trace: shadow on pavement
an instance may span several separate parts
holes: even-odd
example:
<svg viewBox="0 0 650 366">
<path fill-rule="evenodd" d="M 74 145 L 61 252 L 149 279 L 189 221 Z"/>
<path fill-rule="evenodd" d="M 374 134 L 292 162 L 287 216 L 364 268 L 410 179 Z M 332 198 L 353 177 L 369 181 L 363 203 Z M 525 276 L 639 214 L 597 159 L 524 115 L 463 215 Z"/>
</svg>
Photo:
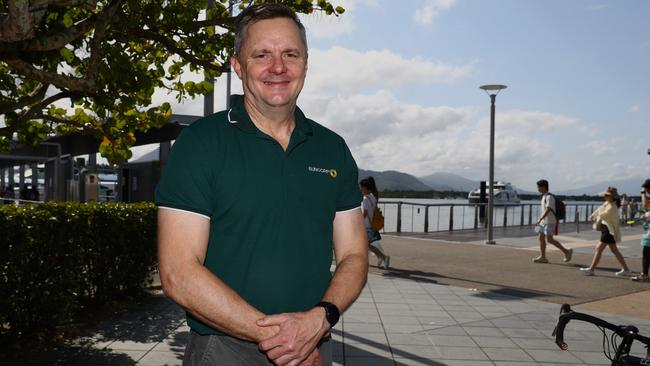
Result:
<svg viewBox="0 0 650 366">
<path fill-rule="evenodd" d="M 41 351 L 35 351 L 27 346 L 20 350 L 16 350 L 7 355 L 0 365 L 18 365 L 41 366 L 49 365 L 135 365 L 139 358 L 158 344 L 165 340 L 170 351 L 180 354 L 181 359 L 186 344 L 187 332 L 173 333 L 185 321 L 184 313 L 179 307 L 163 296 L 157 295 L 150 295 L 132 305 L 129 305 L 127 310 L 109 319 L 104 320 L 93 328 L 78 330 L 79 336 L 74 339 L 66 340 L 64 344 L 57 345 Z M 119 347 L 114 347 L 116 341 L 124 350 Z M 171 334 L 170 339 L 165 339 Z"/>
<path fill-rule="evenodd" d="M 552 296 L 558 296 L 571 297 L 570 295 L 562 294 L 526 289 L 510 287 L 504 287 L 500 284 L 488 282 L 472 280 L 458 277 L 447 276 L 432 272 L 427 272 L 419 270 L 410 270 L 395 268 L 390 268 L 388 271 L 383 273 L 383 275 L 412 280 L 428 283 L 444 285 L 453 285 L 448 283 L 444 283 L 443 279 L 448 279 L 463 283 L 468 287 L 472 287 L 472 284 L 481 285 L 483 293 L 482 296 L 485 296 L 485 293 L 491 293 L 511 297 L 531 299 L 537 299 Z M 455 282 L 454 286 L 459 285 Z M 436 278 L 441 280 L 436 280 Z"/>
<path fill-rule="evenodd" d="M 360 364 L 378 366 L 399 364 L 400 359 L 416 361 L 418 365 L 439 366 L 444 366 L 445 364 L 428 359 L 416 354 L 402 350 L 399 345 L 390 346 L 386 344 L 367 339 L 354 334 L 345 333 L 345 345 L 343 351 L 346 360 L 353 358 L 364 359 L 365 363 L 360 361 Z M 332 333 L 342 337 L 344 332 L 333 328 Z M 433 356 L 440 357 L 432 344 L 430 348 Z M 334 342 L 334 349 L 342 346 L 340 342 Z M 334 357 L 341 357 L 344 355 L 337 355 L 335 350 Z M 390 356 L 381 356 L 387 354 Z"/>
</svg>

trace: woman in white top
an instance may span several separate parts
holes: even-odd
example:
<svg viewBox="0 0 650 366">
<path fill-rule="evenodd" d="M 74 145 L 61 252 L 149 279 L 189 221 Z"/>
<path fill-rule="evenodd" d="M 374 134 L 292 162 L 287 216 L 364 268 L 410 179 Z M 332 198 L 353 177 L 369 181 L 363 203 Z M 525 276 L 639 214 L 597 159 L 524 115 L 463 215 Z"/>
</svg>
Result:
<svg viewBox="0 0 650 366">
<path fill-rule="evenodd" d="M 381 267 L 388 269 L 390 262 L 390 256 L 387 256 L 384 252 L 380 242 L 381 236 L 378 231 L 372 230 L 372 223 L 377 205 L 379 194 L 373 177 L 368 177 L 361 180 L 359 183 L 360 188 L 363 194 L 362 210 L 370 251 L 376 255 L 378 259 L 377 267 Z"/>
<path fill-rule="evenodd" d="M 626 263 L 624 258 L 618 249 L 616 243 L 621 241 L 620 219 L 619 215 L 620 199 L 616 187 L 608 187 L 602 194 L 606 201 L 595 211 L 590 215 L 590 220 L 596 222 L 601 221 L 601 237 L 596 249 L 593 259 L 590 266 L 580 269 L 584 274 L 590 276 L 594 274 L 594 270 L 598 264 L 602 256 L 602 252 L 608 246 L 618 261 L 622 268 L 620 271 L 616 272 L 616 276 L 630 276 L 631 273 Z"/>
</svg>

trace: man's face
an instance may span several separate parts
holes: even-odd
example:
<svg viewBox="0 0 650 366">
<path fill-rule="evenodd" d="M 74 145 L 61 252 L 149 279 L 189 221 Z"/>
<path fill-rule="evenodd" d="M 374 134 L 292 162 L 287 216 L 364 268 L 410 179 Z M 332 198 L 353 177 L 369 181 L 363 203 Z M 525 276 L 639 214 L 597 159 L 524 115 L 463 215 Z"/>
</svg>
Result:
<svg viewBox="0 0 650 366">
<path fill-rule="evenodd" d="M 546 192 L 546 188 L 543 186 L 538 186 L 538 192 L 543 194 L 544 193 Z"/>
<path fill-rule="evenodd" d="M 287 18 L 276 18 L 258 21 L 248 26 L 246 36 L 238 57 L 232 57 L 231 64 L 233 69 L 242 81 L 245 97 L 259 109 L 263 110 L 272 107 L 280 107 L 295 104 L 304 83 L 307 67 L 307 53 L 298 28 L 292 20 Z"/>
</svg>

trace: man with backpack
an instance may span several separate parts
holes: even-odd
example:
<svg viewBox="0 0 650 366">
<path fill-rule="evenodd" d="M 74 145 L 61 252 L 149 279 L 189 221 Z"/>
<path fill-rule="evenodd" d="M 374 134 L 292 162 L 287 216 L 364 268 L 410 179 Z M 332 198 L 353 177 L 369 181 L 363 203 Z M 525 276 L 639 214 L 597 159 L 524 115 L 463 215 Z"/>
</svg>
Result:
<svg viewBox="0 0 650 366">
<path fill-rule="evenodd" d="M 542 194 L 541 203 L 541 213 L 540 217 L 535 224 L 535 230 L 538 234 L 540 246 L 540 256 L 533 258 L 533 263 L 548 263 L 546 256 L 546 242 L 550 243 L 563 252 L 564 256 L 564 262 L 570 262 L 573 253 L 573 249 L 567 249 L 553 237 L 557 234 L 557 228 L 560 219 L 564 219 L 564 204 L 549 192 L 548 181 L 544 179 L 537 181 L 538 191 Z"/>
</svg>

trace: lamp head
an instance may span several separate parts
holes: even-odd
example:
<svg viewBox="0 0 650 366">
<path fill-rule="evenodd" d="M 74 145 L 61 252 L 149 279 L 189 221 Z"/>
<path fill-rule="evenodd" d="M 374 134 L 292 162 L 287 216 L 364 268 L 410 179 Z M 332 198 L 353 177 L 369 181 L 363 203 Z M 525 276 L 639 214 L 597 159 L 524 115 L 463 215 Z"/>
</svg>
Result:
<svg viewBox="0 0 650 366">
<path fill-rule="evenodd" d="M 490 84 L 488 85 L 486 85 L 480 86 L 480 89 L 487 91 L 497 91 L 497 92 L 503 89 L 507 88 L 507 86 L 506 85 Z"/>
<path fill-rule="evenodd" d="M 490 84 L 486 85 L 480 86 L 480 89 L 484 90 L 488 95 L 492 96 L 496 96 L 503 89 L 507 88 L 507 86 L 506 85 L 494 84 Z"/>
</svg>

